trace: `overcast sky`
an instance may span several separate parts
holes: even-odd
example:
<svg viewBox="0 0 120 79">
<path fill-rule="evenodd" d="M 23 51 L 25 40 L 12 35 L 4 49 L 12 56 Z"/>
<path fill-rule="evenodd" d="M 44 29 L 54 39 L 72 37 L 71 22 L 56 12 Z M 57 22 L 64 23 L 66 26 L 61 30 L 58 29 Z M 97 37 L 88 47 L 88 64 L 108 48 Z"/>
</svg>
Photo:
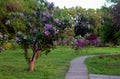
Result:
<svg viewBox="0 0 120 79">
<path fill-rule="evenodd" d="M 102 7 L 100 6 L 104 6 L 102 5 L 107 4 L 108 5 L 105 0 L 48 0 L 46 1 L 52 2 L 56 5 L 54 6 L 59 6 L 60 8 L 64 8 L 64 6 L 67 8 L 78 6 L 80 6 L 87 9 L 90 8 L 95 8 L 93 9 L 100 8 Z"/>
</svg>

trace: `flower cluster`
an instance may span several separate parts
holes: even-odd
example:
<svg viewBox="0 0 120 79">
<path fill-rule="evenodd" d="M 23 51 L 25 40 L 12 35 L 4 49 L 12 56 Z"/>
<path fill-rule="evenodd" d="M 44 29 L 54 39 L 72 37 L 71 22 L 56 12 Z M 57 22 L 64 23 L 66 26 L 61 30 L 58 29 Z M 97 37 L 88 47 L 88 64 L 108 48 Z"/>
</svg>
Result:
<svg viewBox="0 0 120 79">
<path fill-rule="evenodd" d="M 88 44 L 87 43 L 85 40 L 81 39 L 74 39 L 72 43 L 70 44 L 72 44 L 72 48 L 77 49 L 82 48 L 80 47 L 84 47 Z"/>
<path fill-rule="evenodd" d="M 3 46 L 3 45 L 7 40 L 8 36 L 7 35 L 0 32 L 0 51 L 5 50 Z"/>
<path fill-rule="evenodd" d="M 44 27 L 45 30 L 48 30 L 52 28 L 52 24 L 46 24 Z"/>
<path fill-rule="evenodd" d="M 50 17 L 51 16 L 49 12 L 48 11 L 44 11 L 46 12 L 43 12 L 44 19 L 46 17 Z"/>
<path fill-rule="evenodd" d="M 3 36 L 1 32 L 0 34 L 0 38 L 3 38 Z"/>
<path fill-rule="evenodd" d="M 59 19 L 57 18 L 55 19 L 54 20 L 55 23 L 59 23 Z"/>
<path fill-rule="evenodd" d="M 48 8 L 54 7 L 54 3 L 53 2 L 49 3 L 51 2 L 46 2 Z"/>
<path fill-rule="evenodd" d="M 96 46 L 100 45 L 100 40 L 96 34 L 92 34 L 88 36 L 87 39 L 90 43 L 91 44 Z"/>
<path fill-rule="evenodd" d="M 83 37 L 77 37 L 75 40 L 74 38 L 71 44 L 74 49 L 80 49 L 78 48 L 89 46 L 89 45 L 98 46 L 100 45 L 100 41 L 99 37 L 95 34 L 91 34 L 87 36 L 85 37 L 87 38 Z"/>
<path fill-rule="evenodd" d="M 15 42 L 19 43 L 23 43 L 26 42 L 26 43 L 30 40 L 26 34 L 25 36 L 22 32 L 18 32 L 15 39 Z"/>
<path fill-rule="evenodd" d="M 0 39 L 7 39 L 8 36 L 6 34 L 2 34 L 0 31 Z"/>
<path fill-rule="evenodd" d="M 57 21 L 56 22 L 58 26 L 58 27 L 62 28 L 62 30 L 66 29 L 67 27 L 71 27 L 72 23 L 71 25 L 71 21 L 70 21 L 65 18 L 63 18 L 61 22 L 57 22 L 59 21 L 56 19 L 53 21 Z"/>
<path fill-rule="evenodd" d="M 46 24 L 44 27 L 45 32 L 45 36 L 49 36 L 53 35 L 51 36 L 58 34 L 59 33 L 59 29 L 58 31 L 54 26 L 53 28 L 52 24 Z"/>
<path fill-rule="evenodd" d="M 8 36 L 6 34 L 2 34 L 0 31 L 0 45 L 2 45 L 5 41 L 6 39 L 7 41 Z"/>
<path fill-rule="evenodd" d="M 76 40 L 76 43 L 78 47 L 83 47 L 87 45 L 86 42 L 87 41 L 81 40 Z"/>
</svg>

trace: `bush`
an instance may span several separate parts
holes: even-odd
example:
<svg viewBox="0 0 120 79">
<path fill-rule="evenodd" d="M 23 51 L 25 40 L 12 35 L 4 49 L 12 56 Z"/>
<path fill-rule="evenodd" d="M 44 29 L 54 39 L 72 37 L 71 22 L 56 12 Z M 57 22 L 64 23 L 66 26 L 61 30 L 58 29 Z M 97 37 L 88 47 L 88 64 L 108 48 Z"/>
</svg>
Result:
<svg viewBox="0 0 120 79">
<path fill-rule="evenodd" d="M 4 49 L 7 50 L 14 50 L 18 48 L 20 48 L 19 44 L 16 44 L 18 43 L 11 41 L 13 42 L 8 42 L 3 45 Z"/>
<path fill-rule="evenodd" d="M 14 50 L 20 48 L 20 45 L 19 44 L 15 42 L 11 42 L 12 48 L 10 49 Z"/>
<path fill-rule="evenodd" d="M 12 44 L 8 42 L 9 43 L 5 43 L 4 45 L 4 49 L 7 50 L 8 50 L 12 48 Z"/>
<path fill-rule="evenodd" d="M 115 34 L 114 36 L 116 40 L 115 43 L 118 45 L 120 45 L 120 31 L 116 33 Z"/>
</svg>

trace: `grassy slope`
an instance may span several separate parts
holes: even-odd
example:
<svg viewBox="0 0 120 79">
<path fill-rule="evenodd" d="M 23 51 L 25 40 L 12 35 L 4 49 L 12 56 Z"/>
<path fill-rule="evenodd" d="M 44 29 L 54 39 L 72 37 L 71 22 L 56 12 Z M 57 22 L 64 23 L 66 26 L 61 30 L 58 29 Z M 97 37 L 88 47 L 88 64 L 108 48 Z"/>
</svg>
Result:
<svg viewBox="0 0 120 79">
<path fill-rule="evenodd" d="M 97 57 L 87 58 L 85 62 L 87 64 L 89 72 L 95 74 L 101 74 L 114 75 L 120 75 L 120 56 L 101 56 Z"/>
<path fill-rule="evenodd" d="M 35 71 L 31 73 L 26 71 L 27 67 L 27 64 L 24 58 L 24 53 L 23 53 L 24 51 L 20 49 L 14 50 L 15 51 L 11 50 L 0 53 L 0 79 L 64 79 L 64 78 L 69 67 L 69 64 L 70 60 L 71 60 L 76 57 L 83 55 L 93 54 L 108 53 L 119 53 L 119 50 L 120 48 L 88 48 L 89 53 L 88 51 L 86 54 L 86 49 L 81 50 L 83 51 L 77 51 L 80 53 L 76 54 L 73 52 L 75 51 L 68 47 L 57 47 L 57 49 L 55 49 L 52 51 L 46 56 L 47 55 L 43 55 L 37 60 L 36 64 Z"/>
</svg>

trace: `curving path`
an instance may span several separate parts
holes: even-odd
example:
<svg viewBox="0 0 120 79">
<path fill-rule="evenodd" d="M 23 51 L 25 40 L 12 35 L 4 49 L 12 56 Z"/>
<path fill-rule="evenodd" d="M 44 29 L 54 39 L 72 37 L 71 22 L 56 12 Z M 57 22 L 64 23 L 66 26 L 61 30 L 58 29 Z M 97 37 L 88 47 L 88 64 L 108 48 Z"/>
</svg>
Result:
<svg viewBox="0 0 120 79">
<path fill-rule="evenodd" d="M 86 56 L 82 56 L 84 57 L 77 58 L 71 61 L 69 70 L 67 74 L 65 79 L 88 79 L 88 73 L 85 63 L 84 65 L 84 60 L 88 57 Z"/>
<path fill-rule="evenodd" d="M 95 56 L 99 56 L 97 55 L 91 55 L 89 56 L 82 56 L 71 61 L 70 66 L 70 67 L 66 76 L 65 79 L 120 79 L 120 76 L 113 76 L 103 75 L 89 74 L 88 73 L 87 68 L 84 62 L 86 58 Z M 111 55 L 117 55 L 115 54 L 110 54 Z M 108 54 L 106 54 L 106 55 L 110 55 Z"/>
</svg>

